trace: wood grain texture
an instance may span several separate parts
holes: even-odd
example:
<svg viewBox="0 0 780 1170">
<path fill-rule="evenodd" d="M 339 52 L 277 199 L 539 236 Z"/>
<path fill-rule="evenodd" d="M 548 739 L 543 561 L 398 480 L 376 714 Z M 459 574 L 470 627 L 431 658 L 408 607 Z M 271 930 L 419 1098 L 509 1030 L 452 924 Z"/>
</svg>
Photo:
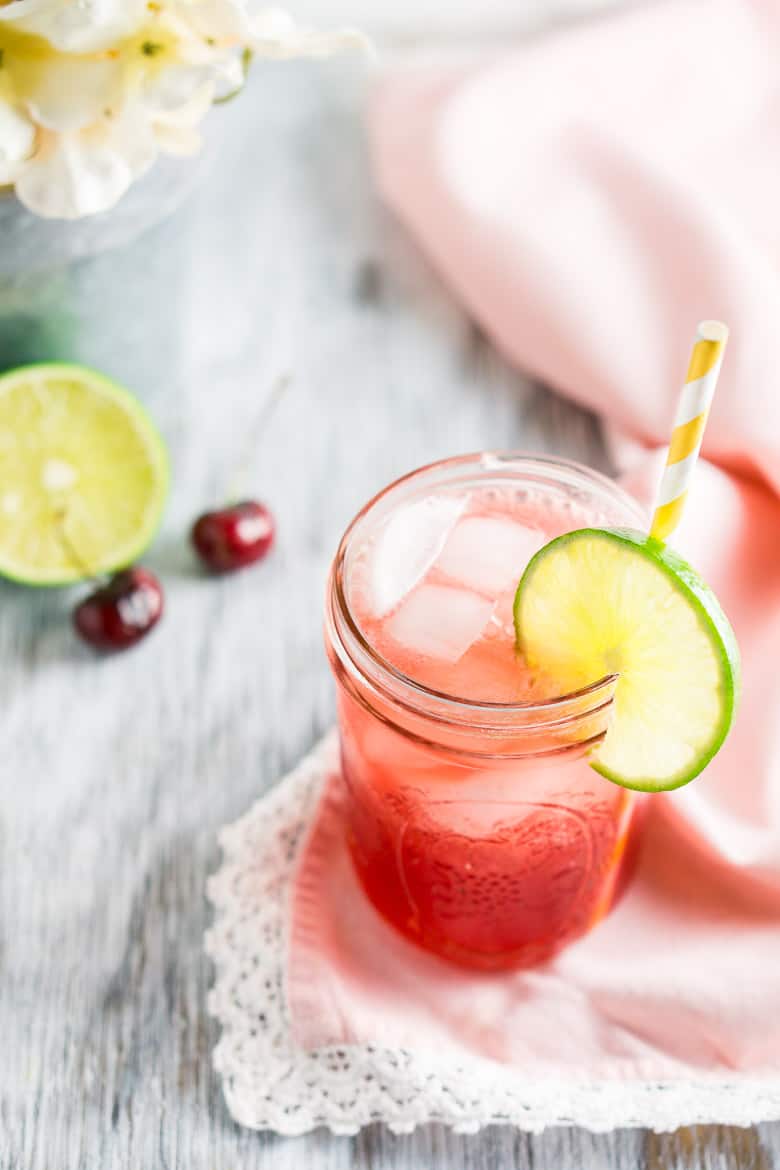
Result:
<svg viewBox="0 0 780 1170">
<path fill-rule="evenodd" d="M 221 112 L 226 137 L 222 163 L 185 212 L 124 253 L 82 265 L 57 285 L 65 328 L 56 335 L 57 356 L 79 356 L 127 382 L 145 398 L 170 442 L 174 462 L 173 493 L 163 532 L 147 560 L 167 584 L 168 613 L 156 634 L 126 657 L 97 660 L 75 641 L 67 618 L 75 593 L 0 588 L 0 707 L 4 737 L 0 773 L 0 1162 L 2 1170 L 428 1170 L 752 1170 L 780 1167 L 780 1125 L 746 1132 L 714 1127 L 661 1137 L 633 1131 L 600 1136 L 565 1129 L 534 1137 L 496 1128 L 469 1139 L 433 1126 L 403 1139 L 375 1126 L 352 1140 L 317 1134 L 295 1141 L 242 1131 L 228 1117 L 209 1059 L 215 1031 L 204 1010 L 211 972 L 201 953 L 208 917 L 203 884 L 217 863 L 216 833 L 301 756 L 333 719 L 333 694 L 320 640 L 323 579 L 338 536 L 356 507 L 391 477 L 428 459 L 487 446 L 553 449 L 604 466 L 596 421 L 509 369 L 458 309 L 373 196 L 359 116 L 362 80 L 327 65 L 262 72 L 245 99 Z M 250 487 L 270 502 L 279 519 L 279 548 L 269 563 L 232 579 L 212 582 L 197 572 L 185 536 L 195 512 L 222 495 L 270 382 L 282 368 L 293 373 L 294 385 L 257 447 Z M 41 330 L 41 356 L 55 343 Z"/>
</svg>

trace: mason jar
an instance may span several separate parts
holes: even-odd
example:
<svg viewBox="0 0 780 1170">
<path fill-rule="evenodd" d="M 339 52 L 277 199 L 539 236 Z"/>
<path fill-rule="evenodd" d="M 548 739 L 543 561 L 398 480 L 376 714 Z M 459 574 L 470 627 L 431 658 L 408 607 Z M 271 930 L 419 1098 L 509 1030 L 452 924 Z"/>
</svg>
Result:
<svg viewBox="0 0 780 1170">
<path fill-rule="evenodd" d="M 605 737 L 611 718 L 616 676 L 601 677 L 577 693 L 535 695 L 511 702 L 474 697 L 466 659 L 439 672 L 435 684 L 388 651 L 383 626 L 392 619 L 372 614 L 363 587 L 377 554 L 377 536 L 411 505 L 435 513 L 438 501 L 494 500 L 536 525 L 540 542 L 581 526 L 642 526 L 647 522 L 637 504 L 617 485 L 594 471 L 561 459 L 491 452 L 436 462 L 392 484 L 362 508 L 343 536 L 331 570 L 326 601 L 326 648 L 336 681 L 344 796 L 344 825 L 355 866 L 367 896 L 382 915 L 410 939 L 441 956 L 467 966 L 490 970 L 528 966 L 546 960 L 606 916 L 627 880 L 638 837 L 638 796 L 604 779 L 588 765 L 588 756 Z"/>
</svg>

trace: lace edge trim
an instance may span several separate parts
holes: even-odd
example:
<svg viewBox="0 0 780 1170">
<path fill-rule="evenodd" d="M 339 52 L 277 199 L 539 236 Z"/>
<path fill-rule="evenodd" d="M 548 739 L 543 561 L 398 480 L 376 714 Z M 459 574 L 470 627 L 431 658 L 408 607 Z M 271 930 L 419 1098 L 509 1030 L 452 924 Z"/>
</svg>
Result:
<svg viewBox="0 0 780 1170">
<path fill-rule="evenodd" d="M 213 1055 L 214 1067 L 221 1076 L 227 1105 L 235 1121 L 247 1127 L 296 1137 L 323 1126 L 337 1136 L 356 1134 L 364 1126 L 381 1120 L 396 1134 L 407 1134 L 423 1124 L 443 1123 L 458 1133 L 471 1134 L 488 1125 L 507 1124 L 536 1134 L 551 1126 L 576 1125 L 596 1134 L 623 1127 L 642 1127 L 664 1132 L 685 1125 L 718 1123 L 745 1126 L 780 1120 L 780 1080 L 703 1077 L 697 1080 L 568 1082 L 508 1079 L 499 1069 L 486 1080 L 482 1094 L 474 1094 L 474 1083 L 445 1085 L 429 1054 L 384 1050 L 371 1046 L 331 1046 L 312 1053 L 294 1048 L 286 994 L 286 961 L 290 929 L 288 900 L 284 895 L 295 872 L 322 788 L 336 761 L 336 735 L 331 731 L 289 774 L 218 835 L 223 854 L 220 868 L 208 879 L 207 896 L 214 910 L 214 920 L 204 939 L 205 950 L 215 967 L 214 983 L 208 997 L 208 1012 L 222 1027 Z M 235 1001 L 229 972 L 241 967 L 248 950 L 240 945 L 241 911 L 234 884 L 251 862 L 253 872 L 263 871 L 274 850 L 281 817 L 289 847 L 283 870 L 273 873 L 276 895 L 264 907 L 276 944 L 265 956 L 266 987 L 272 985 L 277 998 L 279 1033 L 263 1038 L 248 1059 L 240 1039 L 253 1023 L 246 1007 Z M 330 1098 L 326 1087 L 328 1058 L 337 1058 L 340 1066 L 362 1071 L 388 1065 L 387 1098 L 380 1107 L 355 1097 L 349 1119 Z M 435 1079 L 437 1097 L 446 1099 L 436 1107 L 427 1106 L 418 1088 Z M 504 1097 L 505 1108 L 495 1108 L 495 1096 Z"/>
</svg>

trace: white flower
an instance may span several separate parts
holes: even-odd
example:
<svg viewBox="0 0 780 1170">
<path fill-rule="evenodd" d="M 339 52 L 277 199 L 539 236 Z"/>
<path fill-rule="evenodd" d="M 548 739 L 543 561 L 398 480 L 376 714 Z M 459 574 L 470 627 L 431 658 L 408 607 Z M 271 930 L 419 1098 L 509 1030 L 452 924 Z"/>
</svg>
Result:
<svg viewBox="0 0 780 1170">
<path fill-rule="evenodd" d="M 252 56 L 286 59 L 296 56 L 323 56 L 345 46 L 365 46 L 364 37 L 352 30 L 322 33 L 300 27 L 281 9 L 256 6 L 251 0 L 16 0 L 0 7 L 0 183 L 13 183 L 18 198 L 33 212 L 50 218 L 76 218 L 110 209 L 161 153 L 188 154 L 200 148 L 199 124 L 216 98 L 235 91 L 243 84 L 246 61 Z"/>
</svg>

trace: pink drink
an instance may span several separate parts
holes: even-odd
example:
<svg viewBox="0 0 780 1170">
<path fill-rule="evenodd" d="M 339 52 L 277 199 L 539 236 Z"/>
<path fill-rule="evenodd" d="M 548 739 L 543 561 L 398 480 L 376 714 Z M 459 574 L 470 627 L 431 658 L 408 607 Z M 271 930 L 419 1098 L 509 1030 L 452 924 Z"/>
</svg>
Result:
<svg viewBox="0 0 780 1170">
<path fill-rule="evenodd" d="M 348 788 L 347 829 L 357 872 L 376 907 L 406 935 L 433 951 L 465 964 L 493 970 L 541 961 L 593 926 L 611 907 L 626 872 L 635 798 L 597 775 L 583 757 L 606 733 L 613 683 L 604 679 L 576 696 L 558 696 L 554 681 L 535 674 L 516 656 L 512 606 L 517 583 L 530 557 L 551 537 L 587 525 L 642 524 L 630 500 L 606 480 L 571 464 L 519 457 L 486 455 L 435 465 L 393 485 L 362 512 L 344 538 L 334 566 L 328 616 L 329 652 L 337 679 L 344 779 Z"/>
</svg>

